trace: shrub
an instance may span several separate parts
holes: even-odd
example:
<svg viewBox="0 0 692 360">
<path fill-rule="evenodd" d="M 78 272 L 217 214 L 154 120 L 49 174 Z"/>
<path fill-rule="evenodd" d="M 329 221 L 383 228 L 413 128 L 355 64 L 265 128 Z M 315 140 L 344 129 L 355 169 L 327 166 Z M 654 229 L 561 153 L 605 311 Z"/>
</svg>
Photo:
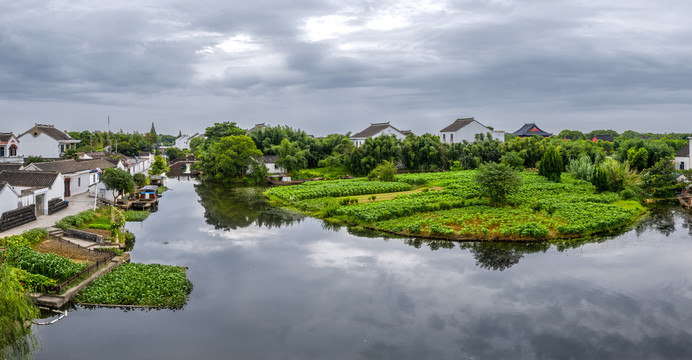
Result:
<svg viewBox="0 0 692 360">
<path fill-rule="evenodd" d="M 149 212 L 145 211 L 126 211 L 125 213 L 124 211 L 125 220 L 128 221 L 142 221 L 146 219 L 150 214 Z"/>
<path fill-rule="evenodd" d="M 111 230 L 111 226 L 109 224 L 97 223 L 91 223 L 93 224 L 89 224 L 88 227 L 90 229 Z"/>
<path fill-rule="evenodd" d="M 36 228 L 25 231 L 21 235 L 28 243 L 32 245 L 37 244 L 44 240 L 44 239 L 48 237 L 48 231 L 44 228 Z"/>
<path fill-rule="evenodd" d="M 564 167 L 563 162 L 558 150 L 554 148 L 550 148 L 550 149 L 546 151 L 540 162 L 539 167 L 539 175 L 546 177 L 549 180 L 555 182 L 560 182 L 561 174 Z"/>
<path fill-rule="evenodd" d="M 376 180 L 390 182 L 395 181 L 397 170 L 396 166 L 394 162 L 386 161 L 380 165 L 379 165 L 368 174 L 368 180 Z"/>
</svg>

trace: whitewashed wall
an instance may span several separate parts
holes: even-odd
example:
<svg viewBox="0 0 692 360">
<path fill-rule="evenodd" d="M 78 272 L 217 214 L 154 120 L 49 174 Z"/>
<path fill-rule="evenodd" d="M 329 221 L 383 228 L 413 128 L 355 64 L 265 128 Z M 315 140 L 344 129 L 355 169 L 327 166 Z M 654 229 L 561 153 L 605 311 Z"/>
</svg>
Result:
<svg viewBox="0 0 692 360">
<path fill-rule="evenodd" d="M 21 145 L 18 149 L 18 153 L 24 157 L 33 156 L 40 156 L 44 158 L 60 158 L 60 150 L 58 141 L 43 133 L 39 133 L 35 138 L 32 133 L 27 133 L 19 138 Z"/>
</svg>

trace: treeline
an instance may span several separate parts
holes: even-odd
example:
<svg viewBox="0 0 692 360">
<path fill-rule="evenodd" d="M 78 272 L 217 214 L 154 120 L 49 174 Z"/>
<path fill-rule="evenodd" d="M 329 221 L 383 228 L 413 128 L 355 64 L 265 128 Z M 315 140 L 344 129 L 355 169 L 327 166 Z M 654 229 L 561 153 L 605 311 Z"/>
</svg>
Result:
<svg viewBox="0 0 692 360">
<path fill-rule="evenodd" d="M 344 135 L 334 134 L 320 138 L 309 136 L 304 131 L 286 126 L 265 127 L 248 134 L 234 123 L 226 122 L 207 128 L 204 139 L 198 138 L 192 147 L 199 160 L 199 167 L 208 179 L 219 181 L 235 181 L 247 176 L 260 181 L 267 172 L 258 161 L 262 155 L 277 155 L 276 164 L 291 173 L 304 169 L 321 168 L 340 168 L 352 175 L 365 176 L 384 163 L 392 163 L 403 169 L 416 172 L 476 169 L 485 163 L 504 163 L 516 169 L 537 168 L 548 151 L 555 151 L 550 157 L 559 157 L 559 171 L 580 172 L 584 180 L 591 181 L 596 169 L 606 168 L 614 183 L 622 182 L 622 171 L 631 174 L 650 174 L 652 169 L 669 172 L 664 176 L 667 186 L 675 171 L 672 162 L 675 153 L 687 144 L 687 134 L 669 134 L 665 135 L 641 134 L 631 131 L 619 135 L 611 130 L 602 130 L 586 134 L 567 130 L 555 137 L 547 138 L 537 137 L 520 139 L 509 135 L 504 143 L 489 135 L 479 134 L 474 142 L 443 144 L 437 135 L 426 134 L 418 136 L 410 135 L 401 141 L 392 135 L 367 139 L 360 147 L 355 147 L 349 139 L 349 134 Z M 588 138 L 593 135 L 612 135 L 615 141 L 593 141 Z M 618 190 L 622 190 L 622 186 L 613 186 Z M 662 176 L 655 176 L 655 180 L 659 181 Z"/>
</svg>

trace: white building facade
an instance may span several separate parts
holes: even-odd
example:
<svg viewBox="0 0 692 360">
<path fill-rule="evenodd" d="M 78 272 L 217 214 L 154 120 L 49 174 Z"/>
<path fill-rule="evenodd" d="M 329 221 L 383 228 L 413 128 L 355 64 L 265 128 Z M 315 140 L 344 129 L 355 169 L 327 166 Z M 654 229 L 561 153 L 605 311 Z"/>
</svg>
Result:
<svg viewBox="0 0 692 360">
<path fill-rule="evenodd" d="M 35 126 L 19 136 L 18 139 L 21 145 L 18 150 L 20 155 L 25 158 L 31 156 L 38 156 L 49 159 L 58 159 L 66 150 L 76 149 L 77 145 L 80 141 L 72 138 L 67 134 L 57 129 L 53 125 L 35 124 Z"/>
<path fill-rule="evenodd" d="M 385 135 L 394 135 L 397 139 L 401 140 L 405 139 L 407 135 L 411 133 L 409 130 L 399 130 L 391 125 L 388 121 L 384 123 L 373 123 L 367 128 L 351 136 L 350 139 L 356 147 L 360 146 L 364 143 L 366 139 L 373 138 Z"/>
<path fill-rule="evenodd" d="M 681 170 L 688 170 L 692 168 L 692 135 L 688 137 L 688 142 L 687 146 L 679 151 L 675 156 L 675 165 L 676 169 Z"/>
<path fill-rule="evenodd" d="M 481 134 L 486 135 L 490 133 L 494 139 L 504 142 L 504 132 L 496 132 L 480 123 L 473 118 L 465 118 L 463 119 L 458 119 L 448 126 L 442 129 L 438 134 L 442 143 L 449 144 L 459 143 L 465 141 L 472 142 L 476 140 L 476 135 Z"/>
</svg>

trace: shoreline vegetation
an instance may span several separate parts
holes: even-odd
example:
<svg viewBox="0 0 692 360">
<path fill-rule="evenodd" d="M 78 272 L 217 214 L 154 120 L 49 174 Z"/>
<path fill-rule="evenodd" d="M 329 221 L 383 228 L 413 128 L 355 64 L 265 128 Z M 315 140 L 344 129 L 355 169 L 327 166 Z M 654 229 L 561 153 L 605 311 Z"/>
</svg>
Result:
<svg viewBox="0 0 692 360">
<path fill-rule="evenodd" d="M 362 178 L 346 180 L 315 181 L 297 185 L 270 188 L 265 193 L 272 203 L 295 209 L 305 214 L 323 219 L 406 236 L 463 241 L 538 241 L 583 238 L 594 234 L 610 232 L 629 226 L 647 212 L 638 201 L 623 199 L 618 193 L 597 191 L 591 183 L 563 174 L 561 183 L 552 182 L 534 172 L 520 172 L 521 184 L 516 191 L 508 196 L 505 204 L 492 206 L 489 198 L 484 196 L 474 180 L 476 169 L 437 173 L 414 173 L 397 175 L 394 182 L 372 181 Z"/>
</svg>

